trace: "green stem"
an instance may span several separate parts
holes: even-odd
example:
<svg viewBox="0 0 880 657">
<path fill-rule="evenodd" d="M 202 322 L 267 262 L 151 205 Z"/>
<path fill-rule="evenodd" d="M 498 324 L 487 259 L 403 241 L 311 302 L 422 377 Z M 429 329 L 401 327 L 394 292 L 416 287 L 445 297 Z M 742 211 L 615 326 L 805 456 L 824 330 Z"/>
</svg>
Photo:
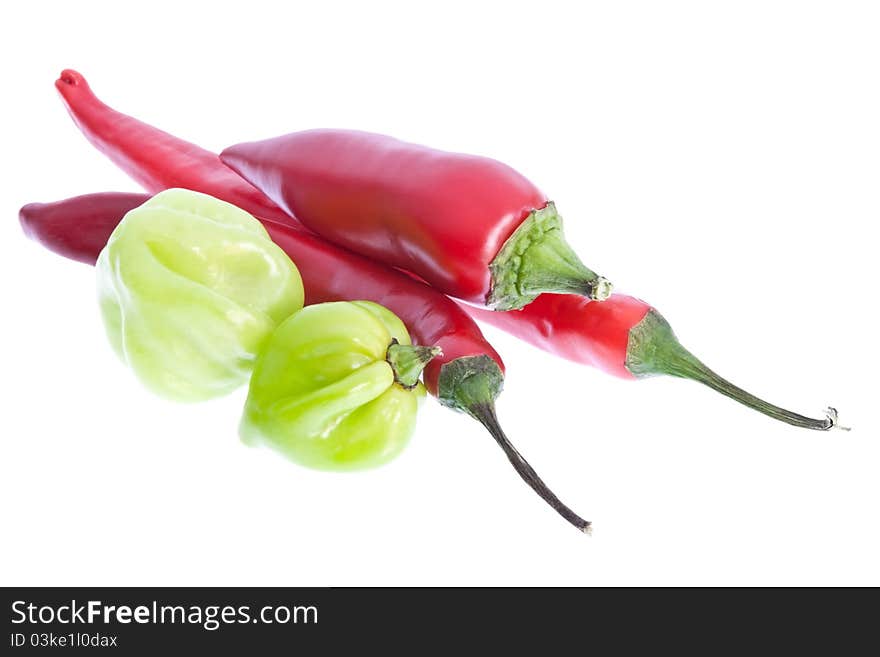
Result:
<svg viewBox="0 0 880 657">
<path fill-rule="evenodd" d="M 565 239 L 561 220 L 552 201 L 542 208 L 532 211 L 526 219 L 507 240 L 489 266 L 492 277 L 491 289 L 485 304 L 494 310 L 504 311 L 521 308 L 542 293 L 568 293 L 585 296 L 600 301 L 609 298 L 612 288 L 611 283 L 585 266 Z"/>
<path fill-rule="evenodd" d="M 497 364 L 487 356 L 483 355 L 455 359 L 444 365 L 440 374 L 438 396 L 442 404 L 467 414 L 481 423 L 489 432 L 505 453 L 518 474 L 539 496 L 567 521 L 585 533 L 591 533 L 591 523 L 584 520 L 563 503 L 558 498 L 544 483 L 533 468 L 511 443 L 498 422 L 494 403 L 503 386 L 503 375 Z"/>
<path fill-rule="evenodd" d="M 424 368 L 432 359 L 442 353 L 440 346 L 428 347 L 417 345 L 401 345 L 394 337 L 386 352 L 386 360 L 392 368 L 396 382 L 407 390 L 415 387 Z"/>
<path fill-rule="evenodd" d="M 821 419 L 810 418 L 769 403 L 738 387 L 712 371 L 680 344 L 667 321 L 656 310 L 651 309 L 640 323 L 631 329 L 628 342 L 626 366 L 637 377 L 665 374 L 697 381 L 742 404 L 777 420 L 799 427 L 823 431 L 839 426 L 836 408 L 828 407 L 825 412 L 826 416 Z"/>
</svg>

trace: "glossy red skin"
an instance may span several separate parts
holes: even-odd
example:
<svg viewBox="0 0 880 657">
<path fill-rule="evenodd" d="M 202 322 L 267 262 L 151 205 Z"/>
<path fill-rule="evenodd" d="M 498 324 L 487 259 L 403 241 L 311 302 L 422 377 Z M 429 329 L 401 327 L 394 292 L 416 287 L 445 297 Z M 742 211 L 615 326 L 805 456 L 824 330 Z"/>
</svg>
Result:
<svg viewBox="0 0 880 657">
<path fill-rule="evenodd" d="M 496 312 L 461 304 L 474 318 L 500 328 L 550 353 L 575 362 L 592 366 L 612 375 L 627 379 L 637 378 L 625 367 L 630 330 L 644 318 L 651 306 L 636 298 L 620 294 L 614 294 L 604 302 L 595 302 L 576 295 L 544 294 L 519 311 Z"/>
<path fill-rule="evenodd" d="M 409 271 L 446 294 L 478 304 L 485 304 L 491 282 L 489 266 L 503 245 L 532 210 L 544 207 L 548 200 L 532 183 L 508 166 L 488 158 L 440 151 L 377 134 L 339 130 L 312 130 L 234 146 L 222 151 L 220 158 L 306 226 L 328 240 L 383 263 Z"/>
<path fill-rule="evenodd" d="M 271 237 L 296 263 L 303 280 L 307 304 L 334 301 L 366 299 L 381 304 L 396 314 L 409 329 L 415 344 L 439 345 L 444 353 L 430 362 L 424 371 L 424 381 L 429 391 L 436 396 L 440 370 L 444 364 L 461 357 L 488 355 L 505 371 L 501 358 L 483 336 L 475 322 L 448 297 L 405 275 L 334 246 L 296 227 L 267 220 L 261 220 Z M 49 204 L 32 204 L 28 206 L 27 234 L 51 251 L 90 264 L 94 263 L 113 230 L 127 212 L 145 202 L 151 196 L 142 194 L 98 193 L 73 198 Z M 80 245 L 75 249 L 69 248 L 72 241 Z"/>
<path fill-rule="evenodd" d="M 107 106 L 94 95 L 84 77 L 74 70 L 63 70 L 55 84 L 74 122 L 93 145 L 150 193 L 156 193 L 173 186 L 206 193 L 225 200 L 251 213 L 267 219 L 286 221 L 286 215 L 262 193 L 221 163 L 216 154 L 184 141 Z"/>
<path fill-rule="evenodd" d="M 119 216 L 147 200 L 150 196 L 125 193 L 109 192 L 101 194 L 90 194 L 52 203 L 30 203 L 19 210 L 19 219 L 23 230 L 28 237 L 42 244 L 47 248 L 68 258 L 91 265 L 95 264 L 98 254 L 108 240 L 114 226 L 108 226 L 107 216 Z M 72 230 L 71 217 L 75 217 L 76 225 Z"/>
</svg>

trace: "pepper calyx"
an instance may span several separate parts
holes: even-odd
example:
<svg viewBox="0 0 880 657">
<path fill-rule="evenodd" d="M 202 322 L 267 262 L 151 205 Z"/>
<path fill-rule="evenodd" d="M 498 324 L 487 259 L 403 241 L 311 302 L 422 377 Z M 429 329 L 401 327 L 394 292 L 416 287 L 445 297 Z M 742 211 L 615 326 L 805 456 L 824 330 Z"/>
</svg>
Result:
<svg viewBox="0 0 880 657">
<path fill-rule="evenodd" d="M 607 299 L 612 292 L 612 284 L 606 279 L 586 267 L 565 239 L 561 219 L 553 202 L 548 202 L 543 208 L 531 210 L 527 217 L 507 240 L 489 266 L 491 277 L 491 288 L 486 300 L 487 307 L 497 311 L 515 310 L 526 305 L 542 293 L 570 293 L 584 296 L 600 301 Z"/>
<path fill-rule="evenodd" d="M 393 370 L 395 383 L 408 390 L 415 388 L 424 368 L 433 358 L 442 354 L 441 348 L 436 346 L 428 347 L 417 345 L 401 345 L 396 338 L 393 338 L 386 352 L 386 360 Z"/>
<path fill-rule="evenodd" d="M 625 366 L 637 378 L 659 375 L 668 375 L 696 381 L 744 405 L 768 416 L 796 427 L 825 431 L 836 427 L 847 430 L 839 425 L 836 408 L 830 407 L 825 411 L 825 417 L 821 419 L 807 417 L 772 404 L 731 383 L 711 370 L 681 344 L 666 319 L 652 307 L 642 320 L 631 329 L 629 333 Z"/>
<path fill-rule="evenodd" d="M 492 404 L 503 389 L 504 376 L 498 364 L 487 355 L 479 355 L 458 358 L 444 364 L 441 369 L 438 381 L 438 399 L 441 404 L 467 414 L 479 420 L 473 409 L 478 406 Z"/>
<path fill-rule="evenodd" d="M 442 366 L 438 383 L 438 399 L 443 404 L 468 415 L 480 422 L 504 452 L 516 472 L 550 507 L 571 524 L 586 534 L 591 534 L 591 523 L 585 520 L 563 503 L 542 480 L 532 467 L 513 445 L 501 427 L 495 411 L 495 400 L 503 388 L 504 376 L 498 364 L 486 355 L 457 358 Z"/>
</svg>

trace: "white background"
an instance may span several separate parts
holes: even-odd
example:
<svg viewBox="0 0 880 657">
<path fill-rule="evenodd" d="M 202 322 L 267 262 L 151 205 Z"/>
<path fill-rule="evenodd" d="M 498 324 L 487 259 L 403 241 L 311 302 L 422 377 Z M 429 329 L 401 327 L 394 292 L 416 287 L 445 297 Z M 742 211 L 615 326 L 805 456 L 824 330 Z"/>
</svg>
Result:
<svg viewBox="0 0 880 657">
<path fill-rule="evenodd" d="M 238 3 L 5 3 L 0 21 L 3 150 L 0 165 L 3 390 L 0 465 L 0 582 L 9 585 L 319 585 L 880 584 L 877 310 L 877 222 L 880 217 L 880 22 L 875 2 L 403 3 Z M 66 66 L 80 70 L 107 103 L 209 148 L 309 127 L 356 127 L 507 161 L 541 186 L 562 209 L 570 239 L 590 266 L 660 309 L 685 343 L 714 369 L 770 400 L 811 415 L 834 403 L 853 432 L 815 433 L 776 423 L 690 382 L 668 379 L 627 382 L 552 357 L 487 328 L 510 370 L 498 411 L 511 437 L 560 497 L 596 524 L 593 538 L 580 535 L 541 503 L 514 474 L 500 451 L 472 420 L 427 401 L 410 449 L 384 469 L 356 475 L 314 473 L 238 443 L 236 429 L 244 392 L 203 405 L 177 406 L 152 398 L 113 357 L 98 322 L 92 269 L 54 256 L 22 237 L 16 218 L 19 205 L 94 191 L 137 189 L 77 133 L 56 95 L 53 82 Z"/>
</svg>

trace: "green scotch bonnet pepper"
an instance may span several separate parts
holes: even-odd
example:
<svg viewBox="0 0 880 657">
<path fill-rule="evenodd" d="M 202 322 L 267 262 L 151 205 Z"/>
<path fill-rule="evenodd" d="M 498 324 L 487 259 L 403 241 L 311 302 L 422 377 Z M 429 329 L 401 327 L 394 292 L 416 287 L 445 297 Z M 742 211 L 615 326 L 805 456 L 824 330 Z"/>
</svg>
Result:
<svg viewBox="0 0 880 657">
<path fill-rule="evenodd" d="M 322 303 L 306 307 L 285 320 L 271 336 L 257 359 L 240 428 L 241 439 L 247 444 L 265 444 L 277 450 L 298 464 L 322 470 L 356 470 L 382 465 L 397 456 L 407 444 L 414 430 L 419 401 L 426 394 L 419 379 L 422 369 L 441 350 L 437 347 L 413 346 L 406 328 L 399 318 L 384 307 L 368 301 Z"/>
<path fill-rule="evenodd" d="M 246 382 L 260 349 L 277 325 L 303 306 L 304 294 L 299 271 L 286 254 L 272 242 L 262 224 L 242 209 L 204 194 L 182 189 L 168 189 L 127 213 L 110 237 L 97 262 L 98 297 L 105 328 L 113 348 L 148 388 L 161 396 L 180 401 L 198 401 L 225 394 Z"/>
</svg>

